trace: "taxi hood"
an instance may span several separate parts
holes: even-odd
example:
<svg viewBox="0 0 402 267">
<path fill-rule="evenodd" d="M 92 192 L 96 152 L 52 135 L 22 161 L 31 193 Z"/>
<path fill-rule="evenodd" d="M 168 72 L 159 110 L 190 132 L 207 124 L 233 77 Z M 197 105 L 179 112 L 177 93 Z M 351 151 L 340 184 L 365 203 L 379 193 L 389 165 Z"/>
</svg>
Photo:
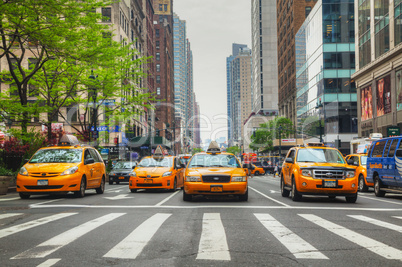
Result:
<svg viewBox="0 0 402 267">
<path fill-rule="evenodd" d="M 80 164 L 78 163 L 28 163 L 24 165 L 24 166 L 28 172 L 28 173 L 43 172 L 49 172 L 60 173 L 72 167 L 77 166 Z"/>
<path fill-rule="evenodd" d="M 145 176 L 149 175 L 154 176 L 161 176 L 166 172 L 171 171 L 174 169 L 171 167 L 136 167 L 134 171 L 136 172 L 137 176 Z"/>
<path fill-rule="evenodd" d="M 201 168 L 189 168 L 186 175 L 190 176 L 195 175 L 195 176 L 210 175 L 234 175 L 245 176 L 247 175 L 244 170 L 245 169 L 239 168 L 228 168 L 205 167 Z"/>
<path fill-rule="evenodd" d="M 356 169 L 356 166 L 348 165 L 349 164 L 333 163 L 318 163 L 304 162 L 298 162 L 299 167 L 302 168 L 313 168 L 318 169 L 316 168 L 333 169 L 346 169 L 344 168 L 351 169 Z"/>
</svg>

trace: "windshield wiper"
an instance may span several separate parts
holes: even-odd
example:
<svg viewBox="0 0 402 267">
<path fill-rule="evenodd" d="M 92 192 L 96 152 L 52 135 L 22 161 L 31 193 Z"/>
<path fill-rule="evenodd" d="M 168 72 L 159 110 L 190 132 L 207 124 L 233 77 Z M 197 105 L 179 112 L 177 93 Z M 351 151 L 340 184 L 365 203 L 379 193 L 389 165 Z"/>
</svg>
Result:
<svg viewBox="0 0 402 267">
<path fill-rule="evenodd" d="M 207 167 L 204 165 L 190 165 L 192 166 L 188 166 L 191 167 Z"/>
<path fill-rule="evenodd" d="M 212 165 L 209 167 L 224 167 L 226 166 L 220 165 Z"/>
</svg>

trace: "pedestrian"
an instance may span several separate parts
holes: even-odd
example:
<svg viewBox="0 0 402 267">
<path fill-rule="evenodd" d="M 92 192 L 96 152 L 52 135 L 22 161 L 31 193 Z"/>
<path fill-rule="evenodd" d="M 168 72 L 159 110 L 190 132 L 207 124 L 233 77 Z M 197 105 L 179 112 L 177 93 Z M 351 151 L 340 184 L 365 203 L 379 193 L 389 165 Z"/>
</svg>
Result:
<svg viewBox="0 0 402 267">
<path fill-rule="evenodd" d="M 278 165 L 275 165 L 274 170 L 274 176 L 275 178 L 278 172 Z"/>
</svg>

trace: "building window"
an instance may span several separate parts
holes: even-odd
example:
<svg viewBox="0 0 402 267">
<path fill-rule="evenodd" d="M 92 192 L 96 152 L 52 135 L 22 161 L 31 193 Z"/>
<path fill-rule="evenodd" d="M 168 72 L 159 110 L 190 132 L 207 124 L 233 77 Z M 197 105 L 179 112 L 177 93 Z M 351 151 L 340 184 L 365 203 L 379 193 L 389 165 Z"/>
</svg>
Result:
<svg viewBox="0 0 402 267">
<path fill-rule="evenodd" d="M 160 95 L 161 93 L 160 87 L 157 87 L 157 95 Z"/>
<path fill-rule="evenodd" d="M 159 49 L 160 47 L 160 41 L 156 41 L 156 49 Z"/>
<path fill-rule="evenodd" d="M 111 7 L 103 7 L 102 10 L 102 17 L 103 15 L 102 21 L 105 22 L 111 22 Z"/>
<path fill-rule="evenodd" d="M 395 1 L 394 3 L 395 7 L 395 11 L 394 28 L 394 32 L 395 46 L 402 42 L 402 1 Z"/>
<path fill-rule="evenodd" d="M 312 8 L 310 7 L 305 7 L 305 17 L 307 18 L 310 13 Z"/>
<path fill-rule="evenodd" d="M 156 64 L 156 71 L 159 72 L 160 72 L 160 64 Z"/>
<path fill-rule="evenodd" d="M 160 35 L 159 29 L 156 29 L 155 31 L 156 37 L 159 37 Z"/>
<path fill-rule="evenodd" d="M 159 83 L 160 83 L 160 75 L 157 75 L 156 78 L 156 82 Z"/>
<path fill-rule="evenodd" d="M 156 60 L 159 61 L 160 59 L 160 54 L 158 51 L 156 54 Z"/>
</svg>

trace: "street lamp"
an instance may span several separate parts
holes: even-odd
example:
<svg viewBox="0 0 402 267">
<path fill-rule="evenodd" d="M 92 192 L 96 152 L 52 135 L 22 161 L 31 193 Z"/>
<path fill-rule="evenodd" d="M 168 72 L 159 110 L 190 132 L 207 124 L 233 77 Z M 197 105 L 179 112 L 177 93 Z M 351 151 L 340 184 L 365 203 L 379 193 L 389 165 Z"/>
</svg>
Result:
<svg viewBox="0 0 402 267">
<path fill-rule="evenodd" d="M 321 103 L 321 99 L 320 97 L 319 102 L 317 102 L 317 104 L 315 108 L 319 110 L 319 130 L 320 138 L 320 142 L 323 143 L 322 132 L 321 114 L 321 109 L 319 109 L 323 107 L 322 101 Z"/>
<path fill-rule="evenodd" d="M 97 125 L 97 108 L 96 104 L 97 94 L 97 90 L 96 86 L 92 86 L 90 89 L 91 91 L 93 102 L 93 114 L 92 121 L 94 125 L 93 138 L 95 142 L 95 149 L 97 146 L 97 140 L 98 136 Z M 93 70 L 91 70 L 91 74 L 89 77 L 89 79 L 91 79 L 95 81 L 96 77 L 93 73 Z"/>
</svg>

